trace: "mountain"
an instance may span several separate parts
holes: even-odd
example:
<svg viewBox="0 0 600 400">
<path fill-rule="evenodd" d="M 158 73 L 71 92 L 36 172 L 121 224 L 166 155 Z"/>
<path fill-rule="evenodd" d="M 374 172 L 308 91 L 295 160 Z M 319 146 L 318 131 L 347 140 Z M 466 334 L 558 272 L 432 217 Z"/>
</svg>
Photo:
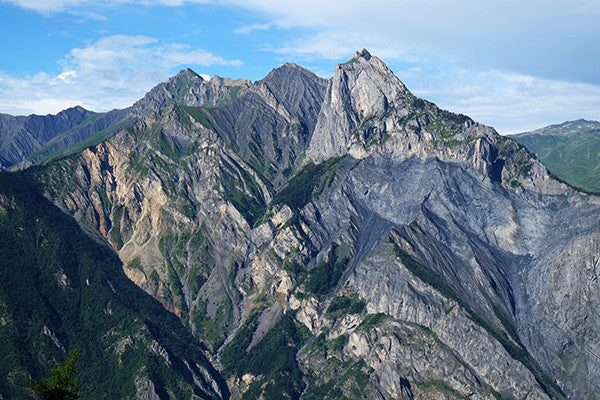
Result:
<svg viewBox="0 0 600 400">
<path fill-rule="evenodd" d="M 510 136 L 515 140 L 525 146 L 539 157 L 540 161 L 554 174 L 559 178 L 575 186 L 591 192 L 600 192 L 600 122 L 583 120 L 577 120 L 549 126 L 532 131 Z"/>
<path fill-rule="evenodd" d="M 600 394 L 600 331 L 598 267 L 600 198 L 580 192 L 555 179 L 527 148 L 466 116 L 439 109 L 435 104 L 414 96 L 382 61 L 363 49 L 346 63 L 337 66 L 333 77 L 327 81 L 294 64 L 286 64 L 221 103 L 191 105 L 185 100 L 167 101 L 109 139 L 71 156 L 23 171 L 20 176 L 77 221 L 80 228 L 117 253 L 127 277 L 176 315 L 206 350 L 226 383 L 232 399 L 460 399 L 536 399 L 597 398 Z M 227 99 L 227 87 L 210 96 Z"/>
<path fill-rule="evenodd" d="M 50 367 L 66 358 L 69 349 L 79 350 L 77 368 L 82 398 L 142 398 L 146 399 L 189 398 L 223 399 L 229 397 L 225 383 L 211 364 L 204 348 L 176 318 L 126 278 L 118 258 L 111 249 L 99 243 L 85 234 L 74 221 L 41 195 L 19 174 L 0 174 L 0 254 L 2 261 L 0 272 L 0 376 L 0 398 L 30 398 L 31 394 L 26 392 L 26 377 L 42 377 L 47 375 Z"/>
<path fill-rule="evenodd" d="M 4 169 L 13 165 L 21 161 L 26 157 L 47 144 L 48 142 L 59 134 L 76 126 L 93 117 L 95 114 L 80 107 L 74 107 L 63 111 L 55 115 L 47 115 L 45 116 L 35 115 L 15 117 L 5 114 L 0 114 L 0 166 Z"/>
<path fill-rule="evenodd" d="M 75 106 L 56 115 L 20 117 L 14 117 L 4 114 L 0 115 L 0 169 L 22 169 L 34 164 L 44 163 L 71 154 L 78 153 L 87 147 L 95 145 L 109 138 L 117 132 L 130 126 L 143 117 L 172 103 L 209 106 L 231 102 L 248 87 L 249 81 L 225 79 L 216 76 L 209 80 L 205 80 L 193 71 L 187 69 L 155 87 L 142 98 L 130 107 L 123 109 L 117 109 L 104 113 L 94 113 Z"/>
</svg>

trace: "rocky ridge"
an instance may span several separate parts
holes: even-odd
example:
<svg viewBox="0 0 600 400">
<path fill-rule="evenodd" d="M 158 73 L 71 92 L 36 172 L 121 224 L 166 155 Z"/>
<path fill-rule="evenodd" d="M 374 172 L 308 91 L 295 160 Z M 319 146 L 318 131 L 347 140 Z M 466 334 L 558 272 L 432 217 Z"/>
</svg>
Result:
<svg viewBox="0 0 600 400">
<path fill-rule="evenodd" d="M 339 66 L 328 82 L 295 65 L 285 65 L 242 91 L 233 102 L 208 108 L 172 104 L 155 111 L 107 141 L 61 161 L 31 171 L 53 200 L 89 229 L 102 235 L 118 253 L 130 278 L 174 312 L 207 345 L 228 382 L 233 398 L 408 398 L 582 398 L 598 396 L 598 315 L 593 311 L 598 302 L 597 263 L 599 199 L 575 191 L 555 180 L 527 149 L 464 116 L 452 114 L 412 95 L 382 61 L 363 50 L 347 63 Z M 296 350 L 296 357 L 264 358 L 275 344 Z M 292 386 L 281 383 L 294 377 Z"/>
<path fill-rule="evenodd" d="M 72 108 L 56 115 L 20 117 L 2 116 L 4 122 L 0 123 L 0 138 L 6 135 L 5 144 L 0 145 L 5 150 L 0 150 L 0 168 L 22 169 L 34 164 L 42 164 L 67 155 L 81 152 L 85 148 L 99 143 L 111 137 L 117 132 L 130 126 L 142 118 L 173 103 L 194 106 L 212 106 L 225 104 L 234 100 L 250 86 L 250 81 L 236 80 L 215 76 L 207 81 L 190 69 L 181 71 L 166 82 L 157 85 L 142 98 L 130 107 L 123 109 L 115 109 L 105 113 L 94 113 L 79 107 Z"/>
</svg>

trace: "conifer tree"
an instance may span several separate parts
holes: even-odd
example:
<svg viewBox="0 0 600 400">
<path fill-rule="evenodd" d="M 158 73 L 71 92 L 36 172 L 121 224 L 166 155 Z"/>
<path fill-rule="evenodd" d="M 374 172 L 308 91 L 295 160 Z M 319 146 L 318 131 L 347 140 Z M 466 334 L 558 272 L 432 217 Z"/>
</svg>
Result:
<svg viewBox="0 0 600 400">
<path fill-rule="evenodd" d="M 44 400 L 74 400 L 78 399 L 79 386 L 77 384 L 74 376 L 76 372 L 75 366 L 78 354 L 77 350 L 73 349 L 65 362 L 54 367 L 50 373 L 50 377 L 41 381 L 32 379 L 29 382 L 29 389 Z"/>
</svg>

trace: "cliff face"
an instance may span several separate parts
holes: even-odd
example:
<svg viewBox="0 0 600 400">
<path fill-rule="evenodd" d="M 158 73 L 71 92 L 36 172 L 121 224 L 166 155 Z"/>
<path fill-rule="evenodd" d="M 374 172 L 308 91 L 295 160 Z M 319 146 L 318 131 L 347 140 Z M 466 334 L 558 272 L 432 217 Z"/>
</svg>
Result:
<svg viewBox="0 0 600 400">
<path fill-rule="evenodd" d="M 314 129 L 326 89 L 327 81 L 318 77 L 311 72 L 294 64 L 286 64 L 267 75 L 264 79 L 253 84 L 239 100 L 224 106 L 208 110 L 207 116 L 215 130 L 224 142 L 261 176 L 265 184 L 278 187 L 284 184 L 297 170 L 295 163 L 298 158 L 307 148 L 311 133 Z"/>
<path fill-rule="evenodd" d="M 107 141 L 80 154 L 32 171 L 50 197 L 91 232 L 103 236 L 119 254 L 128 277 L 177 315 L 209 347 L 235 398 L 340 398 L 559 398 L 594 398 L 600 394 L 598 283 L 599 198 L 573 191 L 551 177 L 545 168 L 521 146 L 464 116 L 452 114 L 412 95 L 379 59 L 362 50 L 327 82 L 294 65 L 285 65 L 241 91 L 235 100 L 208 108 L 171 104 L 156 110 Z"/>
</svg>

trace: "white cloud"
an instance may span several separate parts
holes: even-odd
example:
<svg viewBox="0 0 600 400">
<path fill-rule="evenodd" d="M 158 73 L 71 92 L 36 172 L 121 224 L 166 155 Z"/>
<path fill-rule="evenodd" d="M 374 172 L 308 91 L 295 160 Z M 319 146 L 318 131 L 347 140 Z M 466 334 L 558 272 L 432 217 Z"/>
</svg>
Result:
<svg viewBox="0 0 600 400">
<path fill-rule="evenodd" d="M 251 24 L 242 26 L 234 30 L 234 33 L 239 34 L 248 34 L 254 31 L 261 30 L 268 30 L 275 26 L 275 24 L 269 23 L 254 23 L 256 24 Z"/>
<path fill-rule="evenodd" d="M 228 2 L 255 12 L 265 13 L 261 18 L 282 27 L 309 28 L 310 33 L 298 35 L 292 42 L 271 44 L 270 48 L 281 53 L 322 55 L 322 49 L 333 46 L 329 40 L 335 38 L 342 48 L 377 48 L 383 57 L 391 55 L 423 59 L 453 61 L 465 67 L 513 70 L 526 74 L 556 79 L 577 80 L 600 84 L 600 70 L 596 67 L 600 62 L 600 9 L 597 0 L 557 0 L 550 2 L 543 0 L 443 0 L 375 0 L 368 2 L 361 0 L 327 1 L 316 0 L 226 0 Z M 328 55 L 341 53 L 335 50 Z"/>
<path fill-rule="evenodd" d="M 33 76 L 17 77 L 6 74 L 0 74 L 0 109 L 11 114 L 54 113 L 77 104 L 95 111 L 106 111 L 111 108 L 129 106 L 157 83 L 165 80 L 181 66 L 240 65 L 240 60 L 226 60 L 202 49 L 195 49 L 185 44 L 171 43 L 164 43 L 152 37 L 116 35 L 102 38 L 86 47 L 73 49 L 60 62 L 63 72 L 55 76 L 42 72 Z"/>
<path fill-rule="evenodd" d="M 506 133 L 575 118 L 600 119 L 599 101 L 600 73 L 600 3 L 596 0 L 418 0 L 331 0 L 102 0 L 0 0 L 46 13 L 63 11 L 74 12 L 102 10 L 102 5 L 112 6 L 123 3 L 151 6 L 181 6 L 197 3 L 211 3 L 216 7 L 243 9 L 256 20 L 244 21 L 233 33 L 246 35 L 274 28 L 288 30 L 287 34 L 269 36 L 264 43 L 257 42 L 255 47 L 276 55 L 281 60 L 314 65 L 322 75 L 330 76 L 327 65 L 350 58 L 354 51 L 365 47 L 391 65 L 410 88 L 420 95 L 454 111 L 465 113 Z M 83 87 L 86 80 L 106 89 L 82 93 L 75 97 L 102 109 L 93 96 L 118 99 L 118 105 L 132 101 L 131 86 L 147 89 L 157 81 L 165 79 L 174 64 L 236 64 L 205 51 L 178 44 L 166 44 L 147 37 L 113 36 L 70 52 L 62 61 L 63 72 L 75 71 L 77 76 L 47 77 L 57 83 L 53 87 Z M 414 67 L 407 71 L 406 63 Z"/>
<path fill-rule="evenodd" d="M 298 62 L 314 62 L 320 59 L 339 61 L 349 59 L 353 51 L 365 47 L 392 66 L 396 65 L 403 69 L 408 63 L 415 67 L 413 71 L 400 71 L 399 75 L 415 93 L 453 111 L 465 113 L 484 123 L 494 126 L 502 133 L 512 133 L 570 119 L 584 118 L 600 119 L 600 28 L 600 3 L 596 0 L 533 0 L 524 2 L 517 0 L 394 0 L 375 0 L 368 2 L 360 0 L 329 1 L 315 0 L 292 0 L 284 2 L 273 0 L 229 0 L 235 4 L 253 11 L 258 10 L 269 16 L 266 20 L 288 28 L 307 28 L 291 40 L 269 43 L 262 48 Z"/>
<path fill-rule="evenodd" d="M 358 32 L 327 31 L 300 38 L 281 46 L 264 46 L 263 49 L 274 52 L 288 59 L 313 61 L 318 59 L 335 60 L 344 60 L 350 57 L 357 50 L 366 48 L 373 54 L 385 60 L 402 60 L 411 62 L 422 61 L 425 57 L 417 48 L 409 47 L 391 37 L 384 43 L 378 35 Z"/>
<path fill-rule="evenodd" d="M 298 34 L 295 40 L 284 44 L 275 36 L 267 46 L 280 54 L 317 54 L 328 45 L 325 41 L 330 37 L 337 37 L 342 46 L 356 48 L 368 47 L 384 57 L 394 54 L 398 57 L 415 57 L 423 59 L 453 61 L 465 67 L 511 70 L 526 74 L 555 79 L 573 80 L 600 84 L 600 71 L 597 67 L 600 62 L 600 6 L 597 0 L 485 0 L 372 0 L 368 2 L 358 0 L 128 0 L 0 0 L 43 12 L 71 11 L 88 12 L 95 7 L 110 7 L 120 4 L 136 4 L 148 6 L 182 6 L 193 4 L 210 3 L 225 10 L 234 7 L 248 10 L 250 15 L 261 15 L 259 23 L 250 23 L 235 29 L 236 33 L 249 33 L 274 27 L 283 28 L 308 28 L 309 32 Z M 340 54 L 339 50 L 327 54 Z"/>
<path fill-rule="evenodd" d="M 77 72 L 72 70 L 70 70 L 62 73 L 57 76 L 54 79 L 50 80 L 49 84 L 53 86 L 59 83 L 72 83 L 73 81 L 77 76 Z"/>
<path fill-rule="evenodd" d="M 434 71 L 413 70 L 399 71 L 398 75 L 403 79 L 416 95 L 435 102 L 443 108 L 468 115 L 478 121 L 494 127 L 502 134 L 517 133 L 538 128 L 549 124 L 582 118 L 591 119 L 598 119 L 600 115 L 600 86 L 596 85 L 539 78 L 533 76 L 496 70 L 480 72 L 465 69 L 448 72 Z M 429 80 L 423 78 L 432 76 L 436 77 Z"/>
<path fill-rule="evenodd" d="M 2 0 L 2 2 L 9 3 L 16 5 L 20 7 L 29 9 L 44 13 L 64 11 L 65 9 L 77 6 L 87 2 L 87 0 Z"/>
</svg>

